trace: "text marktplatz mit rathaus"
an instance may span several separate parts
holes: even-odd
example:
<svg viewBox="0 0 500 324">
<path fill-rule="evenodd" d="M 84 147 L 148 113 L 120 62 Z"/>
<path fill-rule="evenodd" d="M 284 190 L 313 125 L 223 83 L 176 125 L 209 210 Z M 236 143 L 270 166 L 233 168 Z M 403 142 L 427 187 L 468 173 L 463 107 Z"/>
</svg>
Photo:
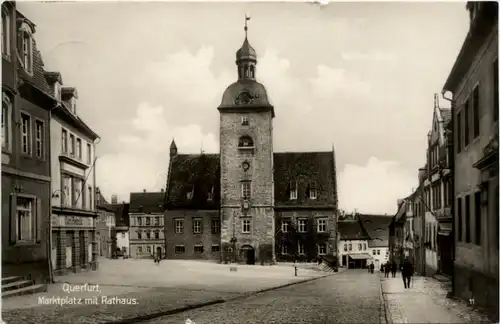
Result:
<svg viewBox="0 0 500 324">
<path fill-rule="evenodd" d="M 87 298 L 69 297 L 68 296 L 62 297 L 54 297 L 56 296 L 49 297 L 44 297 L 38 297 L 38 304 L 49 305 L 58 305 L 62 306 L 67 305 L 95 305 L 99 304 L 114 305 L 134 305 L 138 304 L 137 299 L 135 298 L 123 298 L 115 296 L 111 297 L 107 296 L 96 296 Z"/>
</svg>

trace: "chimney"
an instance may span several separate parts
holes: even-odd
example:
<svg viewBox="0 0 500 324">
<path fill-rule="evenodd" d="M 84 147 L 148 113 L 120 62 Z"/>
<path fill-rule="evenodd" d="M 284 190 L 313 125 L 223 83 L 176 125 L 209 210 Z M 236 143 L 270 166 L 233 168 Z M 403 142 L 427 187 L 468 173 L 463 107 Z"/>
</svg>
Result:
<svg viewBox="0 0 500 324">
<path fill-rule="evenodd" d="M 146 189 L 143 189 L 143 192 L 146 193 Z"/>
<path fill-rule="evenodd" d="M 117 195 L 112 195 L 111 198 L 111 204 L 117 204 L 118 202 Z"/>
</svg>

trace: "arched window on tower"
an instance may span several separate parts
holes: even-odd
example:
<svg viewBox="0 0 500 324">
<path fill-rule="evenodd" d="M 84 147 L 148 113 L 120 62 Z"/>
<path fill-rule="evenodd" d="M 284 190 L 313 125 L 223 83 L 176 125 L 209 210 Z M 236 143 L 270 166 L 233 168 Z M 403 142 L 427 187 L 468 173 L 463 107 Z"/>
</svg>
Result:
<svg viewBox="0 0 500 324">
<path fill-rule="evenodd" d="M 241 79 L 243 78 L 243 68 L 244 67 L 240 66 L 238 68 L 238 78 Z"/>
<path fill-rule="evenodd" d="M 254 67 L 253 65 L 250 65 L 250 78 L 254 79 L 252 78 L 254 78 L 254 72 L 255 74 Z"/>
<path fill-rule="evenodd" d="M 239 138 L 238 147 L 238 148 L 243 149 L 253 149 L 254 145 L 252 138 L 249 136 L 243 136 Z"/>
<path fill-rule="evenodd" d="M 246 65 L 244 67 L 245 72 L 244 70 L 245 74 L 245 78 L 249 78 L 249 67 L 250 66 Z"/>
</svg>

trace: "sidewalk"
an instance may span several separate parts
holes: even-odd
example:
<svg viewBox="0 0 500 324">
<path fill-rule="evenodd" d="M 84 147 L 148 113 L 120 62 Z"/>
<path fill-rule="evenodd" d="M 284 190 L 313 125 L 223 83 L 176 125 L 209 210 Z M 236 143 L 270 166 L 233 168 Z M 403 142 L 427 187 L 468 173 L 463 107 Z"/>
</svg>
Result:
<svg viewBox="0 0 500 324">
<path fill-rule="evenodd" d="M 446 298 L 447 290 L 447 283 L 428 277 L 412 277 L 411 289 L 405 289 L 400 272 L 395 278 L 385 278 L 382 274 L 381 279 L 382 290 L 387 314 L 388 324 L 395 323 L 490 323 L 491 321 L 484 315 L 470 307 L 464 301 Z"/>
</svg>

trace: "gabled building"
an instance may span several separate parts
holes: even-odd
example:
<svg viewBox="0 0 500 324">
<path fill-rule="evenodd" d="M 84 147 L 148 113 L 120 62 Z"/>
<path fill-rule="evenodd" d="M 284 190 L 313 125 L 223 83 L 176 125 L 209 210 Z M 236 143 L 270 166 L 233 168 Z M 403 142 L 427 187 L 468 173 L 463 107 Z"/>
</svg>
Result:
<svg viewBox="0 0 500 324">
<path fill-rule="evenodd" d="M 10 277 L 14 276 L 28 278 L 40 285 L 44 285 L 51 277 L 49 250 L 50 250 L 50 228 L 51 176 L 49 148 L 50 128 L 50 112 L 56 102 L 44 77 L 42 57 L 36 46 L 35 33 L 35 24 L 17 10 L 14 2 L 6 1 L 1 4 L 2 16 L 2 169 L 2 277 Z"/>
<path fill-rule="evenodd" d="M 469 30 L 461 49 L 443 88 L 443 93 L 451 92 L 453 133 L 454 209 L 454 243 L 455 249 L 454 272 L 454 295 L 467 299 L 474 299 L 475 304 L 489 307 L 494 318 L 493 322 L 498 322 L 499 211 L 498 144 L 499 87 L 498 78 L 498 2 L 468 2 L 466 7 L 470 15 L 470 23 Z"/>
<path fill-rule="evenodd" d="M 161 258 L 165 258 L 165 245 L 163 204 L 165 194 L 163 190 L 160 192 L 144 192 L 130 194 L 129 220 L 130 222 L 129 233 L 130 255 L 133 258 L 151 258 L 154 256 Z"/>
<path fill-rule="evenodd" d="M 453 244 L 451 240 L 451 212 L 449 195 L 450 195 L 452 183 L 450 165 L 449 147 L 450 133 L 445 130 L 451 120 L 451 110 L 439 107 L 438 96 L 439 95 L 435 94 L 431 129 L 427 135 L 428 139 L 427 160 L 425 178 L 423 182 L 423 195 L 425 211 L 424 239 L 425 259 L 426 268 L 425 275 L 431 275 L 436 272 L 441 272 L 445 274 L 451 275 L 452 254 Z"/>
<path fill-rule="evenodd" d="M 95 204 L 95 144 L 99 137 L 82 119 L 77 113 L 78 92 L 76 88 L 63 86 L 62 75 L 58 72 L 44 72 L 45 78 L 57 103 L 52 110 L 50 125 L 50 144 L 52 183 L 52 218 L 52 255 L 54 273 L 61 275 L 70 272 L 77 272 L 83 269 L 97 269 L 97 257 L 99 254 L 98 245 L 99 240 L 96 236 L 96 223 L 98 215 Z"/>
<path fill-rule="evenodd" d="M 178 154 L 176 146 L 172 143 L 166 194 L 165 229 L 167 236 L 167 255 L 179 258 L 218 258 L 222 261 L 237 261 L 253 264 L 293 258 L 299 255 L 306 259 L 313 259 L 322 256 L 336 258 L 337 189 L 334 150 L 322 152 L 298 152 L 276 153 L 273 148 L 273 122 L 275 111 L 269 100 L 265 87 L 256 80 L 257 55 L 246 36 L 242 46 L 236 53 L 237 81 L 226 88 L 219 107 L 220 123 L 220 154 L 200 155 Z M 282 240 L 278 230 L 283 222 L 308 233 L 289 236 L 290 240 Z M 315 238 L 302 241 L 298 238 L 308 235 Z"/>
<path fill-rule="evenodd" d="M 405 237 L 405 224 L 406 224 L 409 200 L 407 199 L 400 199 L 397 204 L 398 208 L 397 213 L 393 216 L 389 225 L 389 262 L 398 264 L 402 264 L 405 257 L 409 255 L 407 249 L 413 247 L 406 244 Z"/>
<path fill-rule="evenodd" d="M 97 186 L 95 192 L 95 196 L 96 208 L 98 213 L 98 217 L 96 221 L 96 236 L 98 256 L 108 258 L 112 258 L 113 252 L 113 246 L 116 245 L 116 237 L 111 236 L 116 230 L 115 211 L 107 205 L 109 204 L 102 194 Z"/>
<path fill-rule="evenodd" d="M 338 221 L 339 249 L 339 259 L 341 267 L 352 268 L 366 268 L 367 265 L 371 263 L 373 259 L 369 252 L 368 243 L 370 238 L 358 218 L 357 217 L 353 220 Z"/>
<path fill-rule="evenodd" d="M 368 244 L 368 251 L 371 256 L 375 269 L 379 269 L 384 264 L 389 261 L 389 226 L 392 220 L 392 217 L 385 215 L 359 214 L 357 216 L 361 225 L 369 237 Z"/>
</svg>

